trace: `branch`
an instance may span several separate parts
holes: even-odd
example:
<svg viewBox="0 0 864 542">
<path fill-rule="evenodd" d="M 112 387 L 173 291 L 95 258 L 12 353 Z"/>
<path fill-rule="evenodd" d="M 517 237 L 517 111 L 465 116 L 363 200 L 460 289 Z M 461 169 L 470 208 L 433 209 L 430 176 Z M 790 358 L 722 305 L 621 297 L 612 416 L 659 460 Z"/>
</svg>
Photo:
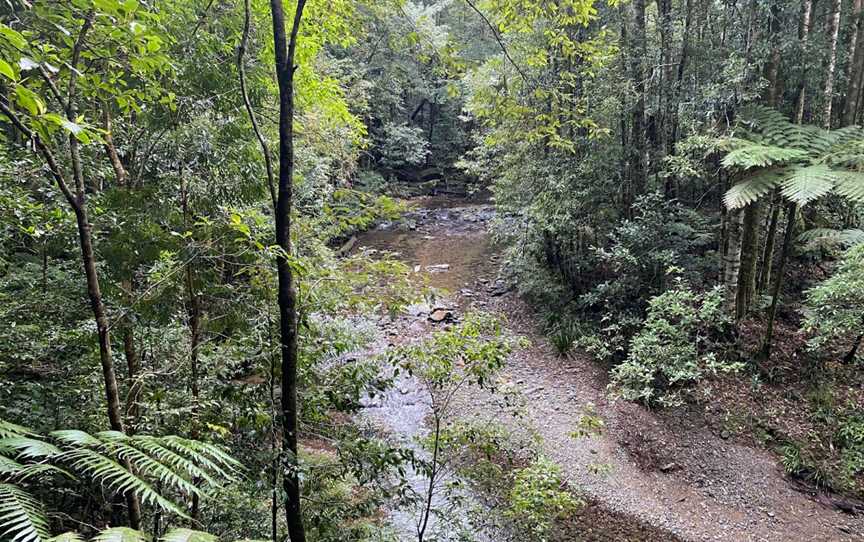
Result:
<svg viewBox="0 0 864 542">
<path fill-rule="evenodd" d="M 525 83 L 531 86 L 525 74 L 510 55 L 499 34 L 495 28 L 483 12 L 481 12 L 471 0 L 464 0 L 471 8 L 474 11 L 480 16 L 492 33 L 503 53 L 507 59 L 519 74 Z"/>
<path fill-rule="evenodd" d="M 241 40 L 238 50 L 237 63 L 241 92 L 245 108 L 249 117 L 254 132 L 261 148 L 265 163 L 268 186 L 274 210 L 277 204 L 277 200 L 272 160 L 270 150 L 258 124 L 255 113 L 248 95 L 244 62 L 243 61 L 247 46 L 251 23 L 251 15 L 250 0 L 244 0 L 244 26 Z"/>
<path fill-rule="evenodd" d="M 61 192 L 76 212 L 79 208 L 77 200 L 71 191 L 60 169 L 52 152 L 42 141 L 39 136 L 30 130 L 10 108 L 5 102 L 0 101 L 0 110 L 12 123 L 15 127 L 34 143 L 34 151 L 37 150 L 43 157 Z"/>
</svg>

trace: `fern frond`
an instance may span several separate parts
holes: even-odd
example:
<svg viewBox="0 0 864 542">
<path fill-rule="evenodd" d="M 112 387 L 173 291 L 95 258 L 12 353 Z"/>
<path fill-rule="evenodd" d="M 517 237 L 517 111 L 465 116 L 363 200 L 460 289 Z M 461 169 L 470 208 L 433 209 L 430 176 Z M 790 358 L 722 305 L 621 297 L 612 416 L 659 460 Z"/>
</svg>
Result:
<svg viewBox="0 0 864 542">
<path fill-rule="evenodd" d="M 49 433 L 49 435 L 64 444 L 75 446 L 98 446 L 103 443 L 97 438 L 83 431 L 77 430 L 59 430 Z"/>
<path fill-rule="evenodd" d="M 834 190 L 837 177 L 836 173 L 827 166 L 819 164 L 811 166 L 796 168 L 792 170 L 788 178 L 783 182 L 782 195 L 788 200 L 803 206 Z"/>
<path fill-rule="evenodd" d="M 47 442 L 33 438 L 21 437 L 9 437 L 0 439 L 0 450 L 7 450 L 16 454 L 20 458 L 48 458 L 56 456 L 62 453 L 61 449 Z"/>
<path fill-rule="evenodd" d="M 738 147 L 726 154 L 722 161 L 723 167 L 744 169 L 757 168 L 762 168 L 783 165 L 806 159 L 808 155 L 807 151 L 785 147 L 758 144 L 754 144 Z"/>
<path fill-rule="evenodd" d="M 843 171 L 841 172 L 836 172 L 837 182 L 835 192 L 849 199 L 860 203 L 864 201 L 864 172 Z"/>
<path fill-rule="evenodd" d="M 787 168 L 779 168 L 766 171 L 749 177 L 735 184 L 728 190 L 724 196 L 724 205 L 729 209 L 734 209 L 741 208 L 753 203 L 779 186 L 784 178 Z"/>
<path fill-rule="evenodd" d="M 34 432 L 22 426 L 0 419 L 0 439 L 25 436 L 38 436 Z"/>
<path fill-rule="evenodd" d="M 48 538 L 48 521 L 45 513 L 42 504 L 28 493 L 15 485 L 0 483 L 0 539 L 12 542 L 37 542 Z"/>
<path fill-rule="evenodd" d="M 192 461 L 180 455 L 168 448 L 156 437 L 141 435 L 136 435 L 133 439 L 133 443 L 140 449 L 146 452 L 152 457 L 173 468 L 181 470 L 185 472 L 193 478 L 199 478 L 211 485 L 218 485 L 218 481 L 211 476 L 208 472 L 198 466 Z"/>
<path fill-rule="evenodd" d="M 52 537 L 44 542 L 84 542 L 84 538 L 77 533 L 73 532 L 68 532 Z"/>
<path fill-rule="evenodd" d="M 233 473 L 239 470 L 242 465 L 237 461 L 221 450 L 218 446 L 204 443 L 175 436 L 162 437 L 162 442 L 178 453 L 185 456 L 205 468 L 215 472 L 224 478 L 233 479 Z"/>
<path fill-rule="evenodd" d="M 167 532 L 160 540 L 164 542 L 215 542 L 219 539 L 214 535 L 204 532 L 190 529 L 178 528 Z"/>
<path fill-rule="evenodd" d="M 151 538 L 150 536 L 142 532 L 126 527 L 114 527 L 102 531 L 93 538 L 93 542 L 149 542 Z"/>
<path fill-rule="evenodd" d="M 864 242 L 864 230 L 858 229 L 851 229 L 839 230 L 828 228 L 816 228 L 807 231 L 798 236 L 797 240 L 814 248 L 820 246 L 826 246 L 830 247 L 835 246 L 850 247 Z"/>
<path fill-rule="evenodd" d="M 62 458 L 70 462 L 71 466 L 86 473 L 112 490 L 121 493 L 132 492 L 138 495 L 143 503 L 156 505 L 165 510 L 185 518 L 189 518 L 182 510 L 173 503 L 160 495 L 148 482 L 137 476 L 112 459 L 92 450 L 84 448 L 72 450 L 63 454 Z"/>
<path fill-rule="evenodd" d="M 202 491 L 189 481 L 171 469 L 137 449 L 123 442 L 115 442 L 102 448 L 112 453 L 122 460 L 127 460 L 131 462 L 137 475 L 160 480 L 164 483 L 188 494 L 202 495 Z"/>
<path fill-rule="evenodd" d="M 46 474 L 60 474 L 71 479 L 75 479 L 72 475 L 63 469 L 53 465 L 39 463 L 31 464 L 21 464 L 11 459 L 0 456 L 0 475 L 8 480 L 23 481 Z"/>
</svg>

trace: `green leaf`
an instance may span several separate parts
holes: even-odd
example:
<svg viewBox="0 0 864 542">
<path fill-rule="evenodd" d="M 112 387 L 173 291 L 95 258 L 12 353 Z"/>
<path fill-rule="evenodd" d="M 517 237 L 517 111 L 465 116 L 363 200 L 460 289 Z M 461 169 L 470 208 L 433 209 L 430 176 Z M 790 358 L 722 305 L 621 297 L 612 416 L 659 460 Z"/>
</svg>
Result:
<svg viewBox="0 0 864 542">
<path fill-rule="evenodd" d="M 17 81 L 17 77 L 11 65 L 4 60 L 0 58 L 0 74 L 4 75 L 9 79 L 13 81 Z"/>
<path fill-rule="evenodd" d="M 19 32 L 0 22 L 0 36 L 1 36 L 14 47 L 19 50 L 24 50 L 27 46 L 27 41 Z"/>
<path fill-rule="evenodd" d="M 16 103 L 28 111 L 33 116 L 43 115 L 46 109 L 44 101 L 35 93 L 23 86 L 20 85 L 15 87 Z"/>
<path fill-rule="evenodd" d="M 84 542 L 84 540 L 78 533 L 72 532 L 66 532 L 51 538 L 45 542 Z"/>
</svg>

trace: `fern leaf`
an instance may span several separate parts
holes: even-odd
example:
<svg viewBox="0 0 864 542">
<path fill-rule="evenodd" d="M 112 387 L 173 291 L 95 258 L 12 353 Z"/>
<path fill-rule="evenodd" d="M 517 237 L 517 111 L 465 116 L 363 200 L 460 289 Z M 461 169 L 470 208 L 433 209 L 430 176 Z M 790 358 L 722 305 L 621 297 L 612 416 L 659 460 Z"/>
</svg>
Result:
<svg viewBox="0 0 864 542">
<path fill-rule="evenodd" d="M 17 453 L 18 457 L 25 458 L 48 458 L 56 456 L 62 453 L 61 449 L 47 442 L 33 438 L 21 437 L 9 437 L 0 439 L 0 450 L 8 450 Z"/>
<path fill-rule="evenodd" d="M 72 532 L 66 532 L 48 539 L 46 542 L 84 542 L 84 539 L 78 533 Z"/>
<path fill-rule="evenodd" d="M 183 528 L 169 530 L 160 540 L 163 542 L 215 542 L 219 539 L 214 535 L 205 532 Z"/>
<path fill-rule="evenodd" d="M 4 475 L 10 480 L 23 481 L 29 478 L 37 477 L 47 474 L 60 474 L 70 479 L 74 479 L 73 475 L 63 469 L 53 465 L 39 463 L 33 464 L 21 464 L 0 455 L 0 475 Z"/>
<path fill-rule="evenodd" d="M 0 439 L 25 436 L 37 436 L 34 432 L 22 426 L 0 419 Z"/>
<path fill-rule="evenodd" d="M 769 170 L 756 175 L 751 176 L 735 184 L 728 190 L 724 196 L 724 205 L 729 209 L 735 209 L 744 207 L 756 201 L 770 192 L 779 186 L 784 177 L 785 167 L 777 170 Z"/>
<path fill-rule="evenodd" d="M 193 494 L 201 496 L 202 492 L 192 483 L 173 470 L 135 448 L 124 443 L 117 442 L 110 446 L 112 453 L 122 460 L 128 460 L 133 464 L 135 472 L 140 476 L 144 476 L 157 479 L 168 485 L 185 492 L 190 495 Z"/>
<path fill-rule="evenodd" d="M 828 228 L 816 228 L 807 231 L 798 236 L 798 241 L 804 243 L 812 248 L 824 246 L 829 247 L 835 246 L 850 247 L 864 242 L 864 230 L 858 229 L 851 229 L 839 230 Z"/>
<path fill-rule="evenodd" d="M 93 538 L 93 542 L 149 542 L 150 536 L 142 532 L 126 527 L 114 527 L 102 531 Z"/>
<path fill-rule="evenodd" d="M 803 206 L 834 190 L 837 175 L 827 166 L 821 164 L 811 166 L 797 168 L 793 169 L 790 175 L 783 183 L 782 195 L 789 200 Z"/>
<path fill-rule="evenodd" d="M 143 503 L 156 505 L 165 510 L 185 518 L 189 517 L 173 503 L 161 495 L 147 482 L 134 474 L 112 459 L 92 450 L 84 448 L 70 451 L 63 454 L 63 459 L 70 461 L 72 466 L 88 474 L 114 491 L 121 493 L 132 492 L 138 495 Z"/>
<path fill-rule="evenodd" d="M 864 172 L 842 171 L 844 172 L 836 172 L 837 182 L 835 190 L 837 193 L 849 199 L 860 203 L 864 201 Z"/>
<path fill-rule="evenodd" d="M 12 542 L 38 542 L 48 538 L 48 521 L 45 513 L 42 504 L 28 493 L 15 485 L 7 484 L 0 484 L 0 539 Z"/>
<path fill-rule="evenodd" d="M 143 435 L 137 436 L 133 437 L 133 443 L 138 447 L 163 463 L 175 469 L 182 470 L 192 477 L 201 479 L 212 485 L 218 485 L 218 481 L 211 476 L 208 472 L 198 466 L 192 461 L 180 455 L 168 448 L 156 437 Z"/>
<path fill-rule="evenodd" d="M 58 430 L 50 433 L 50 436 L 63 443 L 68 445 L 81 447 L 82 446 L 98 446 L 103 443 L 97 438 L 83 431 L 77 430 Z"/>
<path fill-rule="evenodd" d="M 787 164 L 808 158 L 808 153 L 802 150 L 771 145 L 749 144 L 735 149 L 726 154 L 722 161 L 723 167 L 744 169 L 757 168 L 762 168 Z"/>
<path fill-rule="evenodd" d="M 183 455 L 201 466 L 214 472 L 227 479 L 233 479 L 232 475 L 227 471 L 237 471 L 241 464 L 229 456 L 214 445 L 207 444 L 174 436 L 168 436 L 161 439 L 163 443 L 179 454 Z"/>
</svg>

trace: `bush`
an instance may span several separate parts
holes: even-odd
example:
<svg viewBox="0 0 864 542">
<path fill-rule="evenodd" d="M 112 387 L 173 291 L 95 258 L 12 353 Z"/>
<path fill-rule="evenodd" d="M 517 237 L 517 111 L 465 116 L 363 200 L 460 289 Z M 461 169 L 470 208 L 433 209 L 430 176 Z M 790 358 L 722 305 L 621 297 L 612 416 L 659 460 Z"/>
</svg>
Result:
<svg viewBox="0 0 864 542">
<path fill-rule="evenodd" d="M 394 169 L 419 166 L 424 164 L 430 153 L 429 143 L 422 129 L 418 127 L 393 124 L 386 124 L 379 145 L 380 161 L 383 166 Z"/>
<path fill-rule="evenodd" d="M 731 363 L 718 359 L 716 352 L 730 323 L 723 307 L 723 293 L 718 287 L 700 295 L 679 282 L 676 287 L 650 300 L 647 317 L 641 329 L 630 342 L 629 352 L 625 361 L 613 369 L 611 385 L 621 397 L 631 400 L 637 400 L 650 404 L 671 405 L 680 403 L 680 389 L 682 385 L 699 381 L 707 375 L 737 370 L 743 366 L 739 363 Z"/>
<path fill-rule="evenodd" d="M 804 329 L 814 334 L 809 342 L 810 349 L 821 350 L 838 341 L 852 342 L 851 346 L 846 347 L 845 361 L 850 362 L 859 354 L 861 338 L 864 333 L 864 244 L 860 244 L 847 251 L 835 274 L 817 286 L 808 291 L 806 304 L 808 311 Z"/>
<path fill-rule="evenodd" d="M 513 521 L 519 532 L 530 536 L 530 540 L 546 541 L 556 520 L 565 518 L 577 510 L 584 503 L 568 491 L 561 477 L 560 470 L 556 465 L 547 459 L 540 457 L 531 464 L 516 473 L 513 486 L 510 493 L 509 506 L 505 513 L 508 518 Z"/>
</svg>

